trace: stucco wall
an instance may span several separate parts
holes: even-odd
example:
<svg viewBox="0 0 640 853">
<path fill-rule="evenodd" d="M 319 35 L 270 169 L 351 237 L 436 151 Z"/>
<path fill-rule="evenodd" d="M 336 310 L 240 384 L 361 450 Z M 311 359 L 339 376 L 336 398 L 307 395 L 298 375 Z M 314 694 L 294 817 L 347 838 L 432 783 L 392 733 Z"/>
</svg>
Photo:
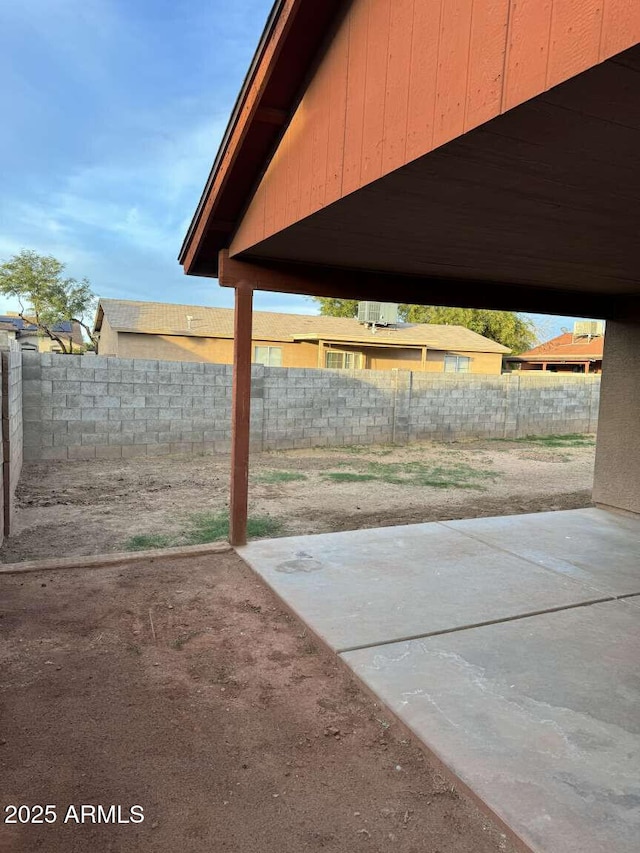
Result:
<svg viewBox="0 0 640 853">
<path fill-rule="evenodd" d="M 374 370 L 387 370 L 397 368 L 411 370 L 422 370 L 422 351 L 419 349 L 404 348 L 395 349 L 391 351 L 387 348 L 378 348 L 369 347 L 366 349 L 367 363 L 367 368 Z"/>
<path fill-rule="evenodd" d="M 100 338 L 99 355 L 174 361 L 209 362 L 224 364 L 233 364 L 233 341 L 229 339 L 187 336 L 118 332 L 113 332 L 105 316 Z M 365 367 L 374 370 L 386 370 L 395 368 L 436 372 L 444 372 L 444 351 L 428 350 L 426 363 L 423 368 L 421 350 L 406 348 L 359 347 L 355 345 L 325 344 L 325 349 L 363 353 Z M 251 347 L 262 346 L 277 347 L 281 349 L 282 367 L 319 368 L 319 343 L 294 342 L 254 339 Z M 477 374 L 500 374 L 502 366 L 502 356 L 498 353 L 469 352 L 456 350 L 451 353 L 471 357 L 471 372 Z"/>
<path fill-rule="evenodd" d="M 178 361 L 231 363 L 233 356 L 233 340 L 198 337 L 131 333 L 119 332 L 118 336 L 117 355 L 122 358 L 158 359 L 169 361 Z M 101 344 L 99 351 L 100 355 L 107 354 Z"/>
<path fill-rule="evenodd" d="M 400 371 L 325 370 L 253 366 L 251 438 L 255 450 L 386 442 L 402 443 L 430 438 L 449 440 L 479 436 L 499 438 L 539 434 L 595 431 L 599 386 L 599 377 L 437 374 Z M 197 451 L 227 452 L 230 442 L 231 367 L 220 364 L 25 353 L 25 457 L 28 461 L 127 457 L 141 455 Z"/>
<path fill-rule="evenodd" d="M 502 355 L 499 353 L 489 353 L 471 352 L 460 350 L 452 350 L 447 353 L 443 351 L 432 350 L 428 350 L 425 368 L 427 372 L 438 373 L 444 372 L 444 360 L 446 354 L 457 355 L 471 358 L 470 372 L 474 374 L 500 374 L 502 370 Z"/>
<path fill-rule="evenodd" d="M 98 351 L 101 355 L 110 356 L 116 356 L 120 355 L 118 346 L 119 342 L 118 337 L 118 333 L 113 330 L 106 316 L 104 316 L 102 322 L 99 336 Z"/>
<path fill-rule="evenodd" d="M 600 426 L 596 454 L 594 488 L 594 500 L 599 504 L 633 512 L 640 513 L 640 381 L 638 371 L 638 353 L 640 349 L 640 323 L 624 323 L 608 321 L 605 342 L 600 410 Z"/>
</svg>

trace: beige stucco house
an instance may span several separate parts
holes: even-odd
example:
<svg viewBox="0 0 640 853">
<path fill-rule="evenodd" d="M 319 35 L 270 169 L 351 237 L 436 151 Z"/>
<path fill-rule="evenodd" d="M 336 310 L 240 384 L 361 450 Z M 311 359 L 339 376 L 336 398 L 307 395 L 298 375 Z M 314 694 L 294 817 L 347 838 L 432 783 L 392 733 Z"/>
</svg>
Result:
<svg viewBox="0 0 640 853">
<path fill-rule="evenodd" d="M 502 368 L 502 357 L 509 349 L 464 327 L 455 326 L 399 323 L 393 326 L 366 326 L 355 319 L 278 313 L 256 311 L 253 317 L 252 357 L 254 362 L 271 366 L 384 370 L 398 368 L 418 371 L 499 374 Z M 233 363 L 233 309 L 108 299 L 100 299 L 94 330 L 99 337 L 98 354 L 122 357 L 226 363 Z"/>
</svg>

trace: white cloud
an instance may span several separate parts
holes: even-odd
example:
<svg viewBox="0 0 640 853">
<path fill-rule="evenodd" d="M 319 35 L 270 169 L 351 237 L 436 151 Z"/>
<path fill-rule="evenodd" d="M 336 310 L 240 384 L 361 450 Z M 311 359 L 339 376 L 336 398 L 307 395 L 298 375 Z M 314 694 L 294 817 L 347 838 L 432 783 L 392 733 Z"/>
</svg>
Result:
<svg viewBox="0 0 640 853">
<path fill-rule="evenodd" d="M 96 292 L 122 297 L 184 301 L 221 304 L 234 296 L 211 280 L 184 277 L 176 257 L 206 181 L 236 93 L 271 0 L 248 0 L 238 7 L 221 0 L 196 5 L 187 0 L 152 5 L 103 0 L 30 0 L 0 4 L 0 69 L 9 81 L 7 108 L 13 119 L 0 141 L 6 169 L 0 200 L 0 260 L 26 248 L 54 255 L 67 265 L 68 275 L 90 278 Z"/>
<path fill-rule="evenodd" d="M 3 225 L 6 240 L 12 245 L 54 246 L 76 256 L 85 245 L 93 245 L 96 252 L 104 239 L 112 250 L 119 243 L 125 251 L 127 247 L 168 255 L 174 260 L 204 184 L 223 129 L 222 123 L 213 121 L 160 141 L 142 151 L 136 150 L 133 156 L 116 158 L 111 162 L 79 168 L 56 180 L 56 186 L 43 196 L 38 203 L 17 201 L 6 205 L 11 211 Z"/>
</svg>

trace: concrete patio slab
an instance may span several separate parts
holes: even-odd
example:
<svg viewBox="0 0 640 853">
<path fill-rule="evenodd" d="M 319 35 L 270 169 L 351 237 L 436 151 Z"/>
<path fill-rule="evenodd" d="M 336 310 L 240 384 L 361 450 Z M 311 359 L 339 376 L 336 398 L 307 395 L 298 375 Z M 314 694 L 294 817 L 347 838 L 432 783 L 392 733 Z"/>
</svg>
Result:
<svg viewBox="0 0 640 853">
<path fill-rule="evenodd" d="M 574 511 L 417 525 L 257 542 L 237 550 L 301 618 L 333 648 L 356 673 L 511 831 L 534 853 L 638 853 L 640 833 L 640 594 L 640 521 L 601 510 Z"/>
<path fill-rule="evenodd" d="M 614 601 L 412 641 L 345 653 L 342 657 L 355 672 L 478 797 L 532 850 L 550 853 L 638 853 L 640 836 L 640 681 L 637 674 L 640 657 L 640 610 L 624 602 Z"/>
<path fill-rule="evenodd" d="M 599 509 L 588 509 L 540 513 L 535 515 L 522 515 L 443 522 L 445 526 L 509 553 L 598 588 L 604 592 L 616 596 L 622 596 L 640 592 L 640 520 Z"/>
<path fill-rule="evenodd" d="M 411 638 L 561 607 L 573 606 L 610 597 L 575 577 L 564 576 L 437 523 L 258 541 L 236 550 L 313 630 L 337 651 Z"/>
</svg>

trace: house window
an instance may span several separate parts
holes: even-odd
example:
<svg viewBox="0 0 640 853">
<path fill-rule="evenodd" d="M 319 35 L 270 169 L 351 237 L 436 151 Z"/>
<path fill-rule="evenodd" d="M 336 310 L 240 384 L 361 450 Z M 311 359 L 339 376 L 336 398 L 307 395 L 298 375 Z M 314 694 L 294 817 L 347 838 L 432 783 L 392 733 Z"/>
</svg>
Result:
<svg viewBox="0 0 640 853">
<path fill-rule="evenodd" d="M 266 366 L 281 367 L 282 365 L 282 347 L 262 346 L 254 346 L 254 363 Z"/>
<path fill-rule="evenodd" d="M 446 354 L 444 360 L 444 372 L 463 373 L 470 373 L 471 359 L 470 357 Z"/>
<path fill-rule="evenodd" d="M 362 353 L 331 350 L 327 350 L 325 354 L 325 367 L 333 369 L 361 369 L 362 365 Z"/>
</svg>

